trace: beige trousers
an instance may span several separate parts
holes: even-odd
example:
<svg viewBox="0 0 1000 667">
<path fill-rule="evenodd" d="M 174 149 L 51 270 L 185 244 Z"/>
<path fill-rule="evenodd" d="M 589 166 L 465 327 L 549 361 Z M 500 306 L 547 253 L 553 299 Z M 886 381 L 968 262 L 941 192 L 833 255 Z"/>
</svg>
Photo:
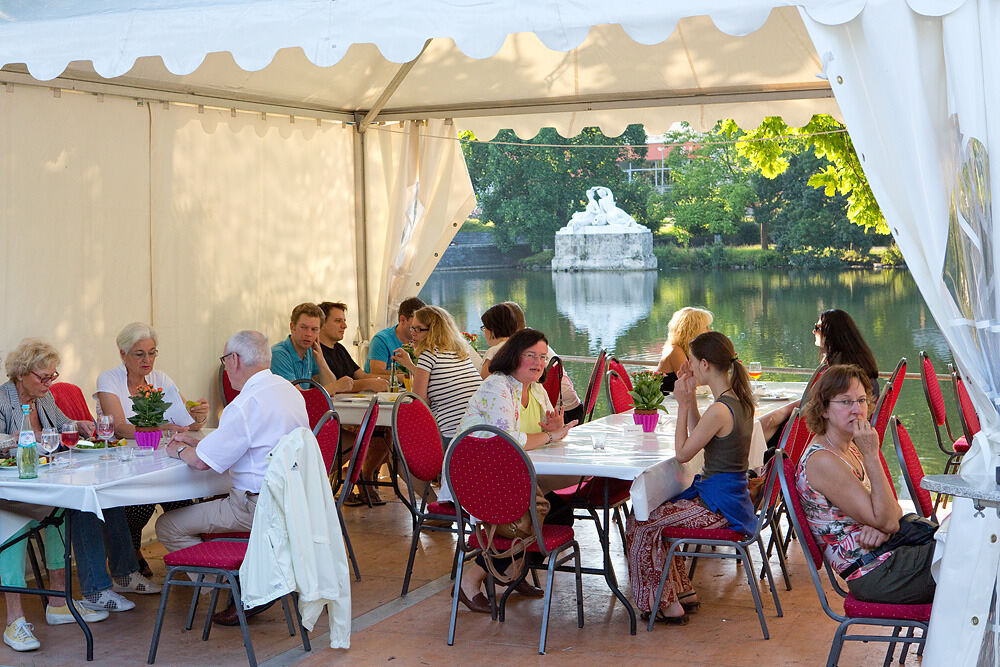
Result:
<svg viewBox="0 0 1000 667">
<path fill-rule="evenodd" d="M 196 504 L 166 512 L 158 518 L 155 525 L 157 537 L 167 550 L 171 552 L 201 543 L 200 533 L 243 532 L 250 531 L 257 502 L 258 495 L 232 489 L 226 498 Z"/>
</svg>

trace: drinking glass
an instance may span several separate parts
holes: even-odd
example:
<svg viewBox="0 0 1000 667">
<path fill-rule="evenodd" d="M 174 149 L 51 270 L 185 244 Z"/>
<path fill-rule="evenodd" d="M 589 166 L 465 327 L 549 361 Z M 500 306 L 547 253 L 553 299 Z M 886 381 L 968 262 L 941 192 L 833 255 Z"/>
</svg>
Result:
<svg viewBox="0 0 1000 667">
<path fill-rule="evenodd" d="M 72 452 L 79 440 L 79 434 L 77 424 L 73 421 L 69 421 L 61 426 L 60 431 L 62 445 L 66 447 L 68 451 L 68 463 L 72 466 Z"/>
<path fill-rule="evenodd" d="M 107 453 L 110 446 L 110 441 L 114 435 L 114 424 L 112 415 L 99 415 L 97 423 L 97 431 L 99 438 L 105 441 L 104 452 L 98 457 L 102 460 L 110 460 L 112 457 Z"/>
<path fill-rule="evenodd" d="M 756 382 L 762 375 L 762 366 L 761 362 L 754 362 L 750 362 L 748 366 L 748 373 L 751 379 L 754 380 L 753 385 L 754 389 L 763 390 L 763 383 Z"/>
<path fill-rule="evenodd" d="M 60 445 L 60 434 L 56 428 L 52 427 L 47 427 L 42 430 L 41 441 L 39 447 L 46 456 L 49 462 L 52 463 L 52 455 Z"/>
</svg>

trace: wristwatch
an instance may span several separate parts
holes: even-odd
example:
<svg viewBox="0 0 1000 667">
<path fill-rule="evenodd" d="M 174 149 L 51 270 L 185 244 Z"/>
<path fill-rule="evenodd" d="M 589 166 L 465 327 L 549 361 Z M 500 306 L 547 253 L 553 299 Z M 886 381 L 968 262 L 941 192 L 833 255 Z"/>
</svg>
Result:
<svg viewBox="0 0 1000 667">
<path fill-rule="evenodd" d="M 177 450 L 177 459 L 181 461 L 181 455 L 184 450 L 190 446 L 188 445 L 180 445 Z"/>
</svg>

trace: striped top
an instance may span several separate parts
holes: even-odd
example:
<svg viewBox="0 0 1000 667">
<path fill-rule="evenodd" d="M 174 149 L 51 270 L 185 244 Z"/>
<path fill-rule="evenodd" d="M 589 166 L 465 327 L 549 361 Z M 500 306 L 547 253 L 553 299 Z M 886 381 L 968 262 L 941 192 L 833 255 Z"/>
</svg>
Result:
<svg viewBox="0 0 1000 667">
<path fill-rule="evenodd" d="M 13 381 L 9 381 L 0 386 L 0 432 L 12 435 L 17 435 L 21 428 L 23 415 L 19 398 Z M 59 428 L 70 419 L 57 407 L 52 393 L 48 392 L 42 397 L 34 401 L 34 408 L 37 410 L 42 427 L 52 427 Z"/>
<path fill-rule="evenodd" d="M 459 359 L 455 353 L 450 351 L 433 351 L 427 350 L 422 353 L 417 361 L 417 367 L 430 373 L 427 391 L 428 404 L 443 437 L 450 438 L 454 436 L 471 397 L 476 392 L 482 380 L 471 358 Z"/>
</svg>

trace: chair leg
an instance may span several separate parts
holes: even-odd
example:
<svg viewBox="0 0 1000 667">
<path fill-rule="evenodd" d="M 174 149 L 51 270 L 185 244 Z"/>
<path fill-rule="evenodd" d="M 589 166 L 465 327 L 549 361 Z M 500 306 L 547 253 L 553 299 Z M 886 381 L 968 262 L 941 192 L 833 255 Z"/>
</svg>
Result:
<svg viewBox="0 0 1000 667">
<path fill-rule="evenodd" d="M 298 600 L 298 594 L 294 592 L 289 594 L 302 641 L 304 652 L 311 652 L 311 643 L 309 638 L 307 629 L 303 625 L 301 615 L 299 611 Z"/>
<path fill-rule="evenodd" d="M 544 601 L 544 605 L 539 647 L 539 654 L 544 656 L 546 643 L 549 618 L 553 588 L 555 569 L 557 558 L 556 553 L 550 553 Z"/>
<path fill-rule="evenodd" d="M 849 619 L 842 622 L 838 627 L 835 633 L 829 654 L 828 653 L 827 667 L 836 667 L 839 661 L 840 655 L 842 650 L 844 634 L 850 623 Z"/>
<path fill-rule="evenodd" d="M 653 606 L 650 612 L 650 616 L 648 624 L 647 631 L 652 631 L 656 618 L 656 613 L 659 608 L 668 575 L 669 567 L 678 543 L 673 541 L 670 546 L 663 570 L 661 574 L 660 582 L 654 602 Z"/>
<path fill-rule="evenodd" d="M 352 564 L 355 575 L 356 581 L 361 581 L 361 577 L 357 560 L 353 548 L 353 547 L 349 536 L 345 529 L 343 536 L 347 547 L 349 557 Z"/>
<path fill-rule="evenodd" d="M 192 587 L 192 598 L 184 629 L 190 631 L 193 625 L 193 621 L 199 601 L 201 589 L 201 586 Z M 204 574 L 199 574 L 198 576 L 197 583 L 200 584 L 204 579 Z"/>
<path fill-rule="evenodd" d="M 284 615 L 289 633 L 290 636 L 295 636 L 295 626 L 293 622 L 288 602 L 288 595 L 281 597 L 281 602 Z"/>
<path fill-rule="evenodd" d="M 905 664 L 905 659 L 907 655 L 910 645 L 909 643 L 903 643 L 900 654 L 899 663 L 901 665 Z M 906 637 L 911 638 L 914 636 L 915 628 L 912 626 L 910 626 L 907 631 Z"/>
<path fill-rule="evenodd" d="M 161 594 L 161 598 L 155 623 L 149 651 L 147 658 L 147 664 L 153 664 L 155 660 L 167 602 L 172 577 L 174 570 L 170 569 L 167 573 L 163 586 Z"/>
<path fill-rule="evenodd" d="M 451 578 L 453 581 L 456 577 L 456 573 L 459 556 L 460 552 L 457 543 L 453 557 L 453 560 L 451 572 Z M 537 578 L 535 581 L 537 587 Z"/>
<path fill-rule="evenodd" d="M 459 602 L 458 596 L 461 584 L 462 573 L 464 566 L 464 558 L 460 557 L 457 564 L 457 569 L 452 597 L 451 612 L 447 642 L 448 646 L 453 646 L 455 634 L 457 617 L 457 610 Z"/>
<path fill-rule="evenodd" d="M 755 570 L 753 566 L 749 553 L 742 544 L 735 544 L 736 548 L 742 558 L 747 578 L 755 604 L 764 640 L 770 639 L 763 611 L 763 607 L 758 584 L 754 574 Z M 774 585 L 772 580 L 771 582 L 772 592 L 774 592 Z M 775 600 L 777 603 L 777 598 L 775 593 Z"/>
<path fill-rule="evenodd" d="M 891 641 L 888 646 L 883 664 L 883 667 L 888 667 L 892 662 L 895 650 L 896 642 Z M 901 626 L 895 626 L 891 635 L 893 638 L 898 637 L 901 631 Z"/>
<path fill-rule="evenodd" d="M 626 538 L 625 523 L 622 517 L 621 506 L 619 506 L 614 508 L 614 517 L 618 527 L 622 545 L 624 550 L 626 543 Z"/>
<path fill-rule="evenodd" d="M 772 571 L 768 560 L 764 556 L 764 548 L 762 540 L 758 534 L 756 541 L 762 556 L 763 563 L 762 567 L 765 571 L 768 582 L 776 610 L 777 617 L 783 617 L 783 612 L 780 603 Z M 748 574 L 750 570 L 748 559 Z"/>
<path fill-rule="evenodd" d="M 574 540 L 573 544 L 575 564 L 576 593 L 577 599 L 578 628 L 584 628 L 583 590 L 582 587 L 582 570 L 580 549 L 578 544 Z"/>
<path fill-rule="evenodd" d="M 413 529 L 410 548 L 401 595 L 405 597 L 407 594 L 419 541 L 420 529 L 422 522 L 422 516 L 421 519 L 415 521 L 413 525 Z M 453 560 L 452 577 L 454 579 L 456 575 L 456 562 Z M 459 551 L 456 544 L 455 557 L 457 561 Z"/>
<path fill-rule="evenodd" d="M 257 667 L 257 663 L 248 629 L 247 622 L 241 599 L 240 593 L 239 584 L 234 574 L 226 571 L 225 576 L 229 582 L 235 607 L 240 625 L 242 635 L 250 667 Z"/>
<path fill-rule="evenodd" d="M 507 601 L 517 585 L 524 581 L 531 568 L 525 564 L 525 569 L 519 577 L 511 582 L 506 588 L 499 602 L 499 606 L 498 617 L 500 622 L 505 622 L 505 611 Z"/>
<path fill-rule="evenodd" d="M 33 574 L 36 584 L 40 588 L 44 588 L 44 584 L 41 573 L 38 560 L 35 551 L 35 545 L 32 538 L 36 544 L 39 543 L 37 532 L 33 532 L 31 536 L 27 540 L 26 549 L 28 554 Z M 44 609 L 48 604 L 48 596 L 41 596 L 43 607 Z M 43 551 L 44 554 L 44 546 Z"/>
<path fill-rule="evenodd" d="M 693 579 L 696 568 L 698 561 L 698 557 L 691 557 L 691 566 L 688 575 L 689 579 Z M 698 544 L 695 547 L 695 553 L 700 553 L 702 545 Z"/>
<path fill-rule="evenodd" d="M 208 639 L 213 621 L 214 614 L 216 613 L 218 599 L 221 589 L 214 586 L 210 598 L 209 607 L 203 631 L 202 640 L 205 641 Z M 222 582 L 223 575 L 217 575 L 215 582 L 217 584 Z M 237 609 L 241 606 L 235 602 Z M 235 596 L 231 596 L 231 599 L 235 600 Z M 243 612 L 239 608 L 238 611 Z"/>
</svg>

